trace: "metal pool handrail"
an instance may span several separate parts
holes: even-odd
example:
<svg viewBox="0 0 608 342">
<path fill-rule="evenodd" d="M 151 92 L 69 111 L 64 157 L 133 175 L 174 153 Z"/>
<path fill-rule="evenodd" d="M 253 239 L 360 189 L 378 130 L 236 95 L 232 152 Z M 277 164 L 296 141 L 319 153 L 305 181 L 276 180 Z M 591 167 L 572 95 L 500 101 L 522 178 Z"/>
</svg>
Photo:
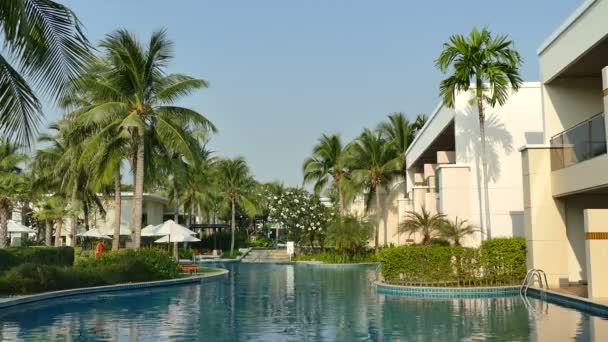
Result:
<svg viewBox="0 0 608 342">
<path fill-rule="evenodd" d="M 530 286 L 530 280 L 532 283 L 533 286 L 535 277 L 538 281 L 540 289 L 541 288 L 549 289 L 546 273 L 541 269 L 531 269 L 527 272 L 522 285 L 520 291 L 523 295 L 527 295 L 527 291 Z M 544 280 L 544 287 L 543 284 L 543 278 Z"/>
</svg>

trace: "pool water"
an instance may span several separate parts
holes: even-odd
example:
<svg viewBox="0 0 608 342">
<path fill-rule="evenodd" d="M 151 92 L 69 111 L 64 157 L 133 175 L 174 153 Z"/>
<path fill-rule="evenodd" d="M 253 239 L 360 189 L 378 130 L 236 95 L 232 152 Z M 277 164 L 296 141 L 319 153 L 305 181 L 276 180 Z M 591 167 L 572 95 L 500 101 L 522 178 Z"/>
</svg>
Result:
<svg viewBox="0 0 608 342">
<path fill-rule="evenodd" d="M 608 341 L 608 321 L 573 310 L 531 299 L 531 306 L 526 306 L 520 297 L 446 300 L 396 297 L 376 293 L 372 284 L 376 270 L 372 267 L 336 269 L 302 265 L 235 264 L 226 266 L 232 272 L 224 278 L 200 284 L 73 297 L 43 304 L 30 304 L 0 314 L 0 341 L 297 341 L 455 341 L 459 340 L 532 341 Z"/>
</svg>

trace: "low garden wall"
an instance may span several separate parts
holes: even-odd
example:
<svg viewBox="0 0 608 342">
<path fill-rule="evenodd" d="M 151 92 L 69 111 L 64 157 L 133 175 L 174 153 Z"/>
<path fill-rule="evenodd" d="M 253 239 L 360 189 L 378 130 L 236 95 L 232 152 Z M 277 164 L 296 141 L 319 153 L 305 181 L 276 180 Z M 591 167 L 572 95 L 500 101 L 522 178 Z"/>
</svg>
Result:
<svg viewBox="0 0 608 342">
<path fill-rule="evenodd" d="M 438 287 L 483 287 L 520 285 L 526 273 L 526 253 L 525 240 L 521 238 L 485 240 L 479 248 L 470 248 L 455 246 L 405 246 L 383 249 L 380 255 L 381 271 L 384 283 L 389 284 L 407 286 Z"/>
</svg>

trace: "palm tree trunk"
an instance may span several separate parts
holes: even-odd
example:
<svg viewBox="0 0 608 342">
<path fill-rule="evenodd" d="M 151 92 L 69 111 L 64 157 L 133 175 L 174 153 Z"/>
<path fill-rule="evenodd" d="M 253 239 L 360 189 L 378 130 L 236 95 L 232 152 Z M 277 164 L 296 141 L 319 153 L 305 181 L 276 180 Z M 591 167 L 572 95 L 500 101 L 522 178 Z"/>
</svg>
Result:
<svg viewBox="0 0 608 342">
<path fill-rule="evenodd" d="M 120 245 L 120 235 L 121 213 L 121 175 L 119 169 L 115 176 L 114 193 L 115 191 L 114 206 L 114 224 L 112 246 L 112 250 L 115 251 L 119 249 Z"/>
<path fill-rule="evenodd" d="M 190 201 L 188 217 L 188 228 L 190 228 L 192 226 L 193 222 L 193 199 L 190 200 Z"/>
<path fill-rule="evenodd" d="M 90 227 L 89 226 L 89 218 L 90 214 L 89 209 L 90 209 L 90 205 L 88 200 L 84 200 L 86 201 L 83 201 L 83 210 L 85 229 L 88 231 Z"/>
<path fill-rule="evenodd" d="M 231 200 L 231 246 L 230 253 L 232 256 L 234 252 L 235 238 L 235 200 L 233 197 Z"/>
<path fill-rule="evenodd" d="M 340 214 L 341 218 L 343 216 L 345 212 L 344 203 L 344 197 L 343 192 L 339 184 L 338 186 L 339 205 L 340 210 Z"/>
<path fill-rule="evenodd" d="M 48 246 L 52 246 L 52 221 L 50 220 L 45 220 L 45 245 Z"/>
<path fill-rule="evenodd" d="M 377 225 L 375 235 L 375 253 L 378 254 L 379 250 L 379 238 L 380 222 L 379 217 L 380 219 L 380 188 L 379 184 L 375 184 L 376 200 L 376 205 Z"/>
<path fill-rule="evenodd" d="M 69 233 L 70 241 L 69 246 L 73 247 L 75 246 L 77 230 L 78 220 L 78 214 L 76 210 L 77 193 L 78 187 L 78 182 L 76 179 L 74 186 L 72 190 L 71 201 L 71 208 L 72 212 L 70 232 Z"/>
<path fill-rule="evenodd" d="M 3 248 L 8 246 L 7 239 L 7 226 L 8 214 L 10 207 L 7 205 L 1 204 L 0 211 L 0 248 Z"/>
<path fill-rule="evenodd" d="M 179 224 L 180 205 L 179 202 L 179 195 L 177 186 L 178 186 L 176 177 L 174 174 L 173 179 L 173 185 L 174 207 L 174 221 Z M 173 242 L 173 255 L 176 260 L 178 260 L 178 247 L 179 247 L 177 242 Z"/>
<path fill-rule="evenodd" d="M 63 219 L 59 219 L 57 222 L 56 236 L 55 239 L 55 247 L 59 247 L 62 246 L 62 235 L 61 237 L 63 224 Z"/>
<path fill-rule="evenodd" d="M 482 99 L 478 95 L 477 101 L 479 117 L 480 133 L 481 154 L 482 168 L 482 184 L 483 188 L 482 197 L 482 205 L 483 209 L 481 227 L 482 230 L 481 235 L 482 242 L 484 239 L 484 233 L 489 236 L 491 227 L 490 226 L 490 207 L 489 200 L 487 164 L 486 151 L 485 121 L 485 119 Z"/>
<path fill-rule="evenodd" d="M 138 126 L 137 131 L 137 145 L 136 164 L 134 182 L 132 226 L 133 232 L 133 249 L 139 249 L 141 244 L 141 232 L 142 216 L 143 194 L 144 172 L 144 147 L 145 142 L 144 129 Z"/>
</svg>

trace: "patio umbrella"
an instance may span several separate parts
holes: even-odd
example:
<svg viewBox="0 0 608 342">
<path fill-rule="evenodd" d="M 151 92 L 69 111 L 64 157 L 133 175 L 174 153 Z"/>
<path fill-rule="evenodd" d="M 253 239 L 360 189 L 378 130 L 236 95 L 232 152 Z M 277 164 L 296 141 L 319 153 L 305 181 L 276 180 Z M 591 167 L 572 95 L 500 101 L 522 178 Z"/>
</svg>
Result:
<svg viewBox="0 0 608 342">
<path fill-rule="evenodd" d="M 168 220 L 160 224 L 155 226 L 149 225 L 142 229 L 141 236 L 162 236 L 171 235 L 169 236 L 178 235 L 196 235 L 195 232 L 179 224 L 172 220 Z"/>
<path fill-rule="evenodd" d="M 112 239 L 112 238 L 108 236 L 103 234 L 96 228 L 95 228 L 87 231 L 78 235 L 78 236 L 85 237 L 103 239 Z"/>
<path fill-rule="evenodd" d="M 181 225 L 172 220 L 167 220 L 161 224 L 149 229 L 149 231 L 146 231 L 147 236 L 167 236 L 167 242 L 174 242 L 174 249 L 173 253 L 175 258 L 178 259 L 177 246 L 177 241 L 173 241 L 173 236 L 177 238 L 181 236 L 192 235 L 196 235 L 195 232 Z"/>
<path fill-rule="evenodd" d="M 175 235 L 170 238 L 168 237 L 170 236 L 165 236 L 161 238 L 154 241 L 155 243 L 182 242 L 197 242 L 201 241 L 201 240 L 197 238 L 190 235 Z"/>
<path fill-rule="evenodd" d="M 18 233 L 25 234 L 36 233 L 36 231 L 24 225 L 19 223 L 12 220 L 8 220 L 7 223 L 8 233 Z"/>
</svg>

